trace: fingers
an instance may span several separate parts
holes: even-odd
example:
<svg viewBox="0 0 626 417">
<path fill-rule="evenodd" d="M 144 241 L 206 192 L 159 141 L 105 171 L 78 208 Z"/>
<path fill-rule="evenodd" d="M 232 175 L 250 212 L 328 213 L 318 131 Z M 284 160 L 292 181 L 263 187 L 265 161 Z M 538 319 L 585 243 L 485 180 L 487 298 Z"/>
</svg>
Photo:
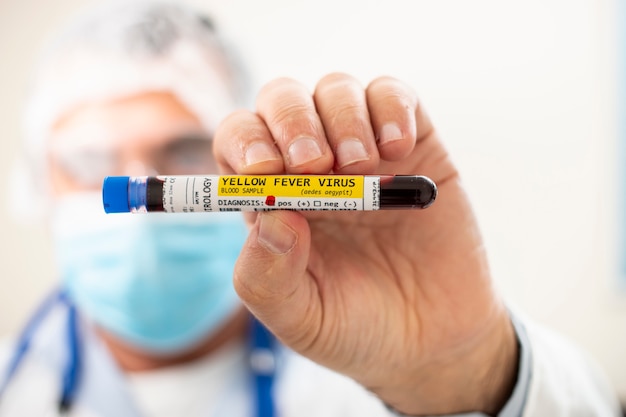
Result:
<svg viewBox="0 0 626 417">
<path fill-rule="evenodd" d="M 410 156 L 421 136 L 433 130 L 432 126 L 419 107 L 416 93 L 402 82 L 390 77 L 383 77 L 373 80 L 365 90 L 354 77 L 343 74 L 331 74 L 321 79 L 312 95 L 301 83 L 284 78 L 270 82 L 260 92 L 257 99 L 257 112 L 241 111 L 232 114 L 222 122 L 215 135 L 215 153 L 221 169 L 227 173 L 256 174 L 289 173 L 296 174 L 326 174 L 332 171 L 341 174 L 366 174 L 375 172 L 382 160 L 396 161 Z"/>
<path fill-rule="evenodd" d="M 314 96 L 316 106 L 323 124 L 327 138 L 335 156 L 334 170 L 345 174 L 355 173 L 359 174 L 373 172 L 378 164 L 378 152 L 372 128 L 364 89 L 356 79 L 344 74 L 332 74 L 323 78 L 317 85 Z"/>
<path fill-rule="evenodd" d="M 227 174 L 270 174 L 283 172 L 283 160 L 280 151 L 276 148 L 271 134 L 264 122 L 258 115 L 248 111 L 240 110 L 229 115 L 217 128 L 214 139 L 214 153 L 220 170 Z"/>
<path fill-rule="evenodd" d="M 286 173 L 327 173 L 332 167 L 334 158 L 324 132 L 324 128 L 316 110 L 314 101 L 310 94 L 304 86 L 292 79 L 278 79 L 265 86 L 261 91 L 257 99 L 257 110 L 259 115 L 265 122 L 284 158 Z"/>
<path fill-rule="evenodd" d="M 412 150 L 417 140 L 416 117 L 417 96 L 407 85 L 391 77 L 382 77 L 373 81 L 368 87 L 366 93 L 368 104 L 370 110 L 372 127 L 378 138 L 378 148 L 383 159 L 388 160 L 397 160 L 407 156 Z"/>
</svg>

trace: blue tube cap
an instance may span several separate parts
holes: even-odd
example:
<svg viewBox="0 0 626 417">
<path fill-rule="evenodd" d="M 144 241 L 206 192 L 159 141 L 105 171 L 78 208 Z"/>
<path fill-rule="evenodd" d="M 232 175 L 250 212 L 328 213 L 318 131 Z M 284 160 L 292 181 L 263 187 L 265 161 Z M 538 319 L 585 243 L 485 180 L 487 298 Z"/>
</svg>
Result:
<svg viewBox="0 0 626 417">
<path fill-rule="evenodd" d="M 103 182 L 102 195 L 104 209 L 106 213 L 126 213 L 130 212 L 128 193 L 128 189 L 130 177 L 126 176 L 113 176 L 109 177 L 106 177 Z"/>
</svg>

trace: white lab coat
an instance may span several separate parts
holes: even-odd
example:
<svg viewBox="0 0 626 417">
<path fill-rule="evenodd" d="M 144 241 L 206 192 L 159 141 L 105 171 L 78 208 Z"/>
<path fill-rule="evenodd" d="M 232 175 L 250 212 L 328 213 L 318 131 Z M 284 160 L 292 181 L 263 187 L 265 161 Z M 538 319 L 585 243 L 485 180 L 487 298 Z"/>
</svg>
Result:
<svg viewBox="0 0 626 417">
<path fill-rule="evenodd" d="M 531 381 L 523 417 L 538 417 L 542 416 L 561 417 L 621 416 L 620 406 L 615 393 L 605 375 L 597 365 L 587 354 L 559 335 L 543 327 L 526 322 L 526 327 L 533 357 Z"/>
<path fill-rule="evenodd" d="M 532 369 L 528 395 L 521 417 L 610 417 L 619 415 L 617 400 L 605 377 L 591 361 L 573 345 L 553 333 L 538 326 L 525 323 L 531 346 L 532 358 Z M 350 379 L 325 369 L 293 353 L 285 352 L 282 370 L 277 377 L 275 396 L 276 405 L 281 417 L 383 417 L 394 416 L 379 400 Z M 0 417 L 54 417 L 60 389 L 60 377 L 65 359 L 65 311 L 56 308 L 38 332 L 27 358 L 8 388 L 0 405 Z M 81 328 L 84 351 L 84 371 L 79 393 L 71 417 L 145 417 L 131 393 L 126 376 L 120 371 L 102 343 L 84 322 Z M 206 417 L 251 417 L 251 396 L 244 384 L 239 384 L 206 405 Z M 0 350 L 0 366 L 5 365 L 13 349 L 9 343 Z"/>
</svg>

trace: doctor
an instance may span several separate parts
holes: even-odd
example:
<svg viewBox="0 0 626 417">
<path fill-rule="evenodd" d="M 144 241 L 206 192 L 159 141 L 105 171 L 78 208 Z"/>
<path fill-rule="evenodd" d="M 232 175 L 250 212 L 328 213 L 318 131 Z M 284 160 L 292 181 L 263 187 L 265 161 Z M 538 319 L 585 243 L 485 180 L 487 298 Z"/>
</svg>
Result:
<svg viewBox="0 0 626 417">
<path fill-rule="evenodd" d="M 208 20 L 178 5 L 130 2 L 84 16 L 65 33 L 43 59 L 28 114 L 28 149 L 41 194 L 49 195 L 50 228 L 58 259 L 60 285 L 36 312 L 13 348 L 6 353 L 4 379 L 0 381 L 0 416 L 40 416 L 55 413 L 77 416 L 153 417 L 162 416 L 391 416 L 395 415 L 616 416 L 618 411 L 611 388 L 584 355 L 558 337 L 512 315 L 493 287 L 482 240 L 456 170 L 413 90 L 398 80 L 383 76 L 364 87 L 347 74 L 331 74 L 321 79 L 312 93 L 292 79 L 277 79 L 260 89 L 254 111 L 236 109 L 245 102 L 245 75 Z M 219 171 L 244 174 L 311 173 L 363 174 L 396 173 L 429 175 L 439 185 L 439 197 L 433 208 L 416 212 L 330 213 L 270 212 L 247 218 L 250 233 L 239 215 L 103 215 L 99 193 L 105 175 L 195 174 Z"/>
</svg>

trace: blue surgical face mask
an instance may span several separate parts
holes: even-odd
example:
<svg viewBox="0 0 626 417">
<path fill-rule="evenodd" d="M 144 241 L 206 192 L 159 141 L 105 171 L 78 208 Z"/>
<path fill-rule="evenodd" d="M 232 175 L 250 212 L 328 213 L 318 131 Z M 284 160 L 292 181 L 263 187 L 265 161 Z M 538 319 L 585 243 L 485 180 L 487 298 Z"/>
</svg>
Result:
<svg viewBox="0 0 626 417">
<path fill-rule="evenodd" d="M 242 218 L 238 213 L 184 214 L 104 214 L 100 196 L 88 194 L 66 197 L 57 204 L 52 221 L 52 229 L 58 263 L 64 284 L 73 300 L 98 325 L 131 344 L 150 352 L 167 354 L 184 351 L 205 339 L 233 315 L 240 305 L 232 285 L 233 267 L 248 232 Z"/>
</svg>

